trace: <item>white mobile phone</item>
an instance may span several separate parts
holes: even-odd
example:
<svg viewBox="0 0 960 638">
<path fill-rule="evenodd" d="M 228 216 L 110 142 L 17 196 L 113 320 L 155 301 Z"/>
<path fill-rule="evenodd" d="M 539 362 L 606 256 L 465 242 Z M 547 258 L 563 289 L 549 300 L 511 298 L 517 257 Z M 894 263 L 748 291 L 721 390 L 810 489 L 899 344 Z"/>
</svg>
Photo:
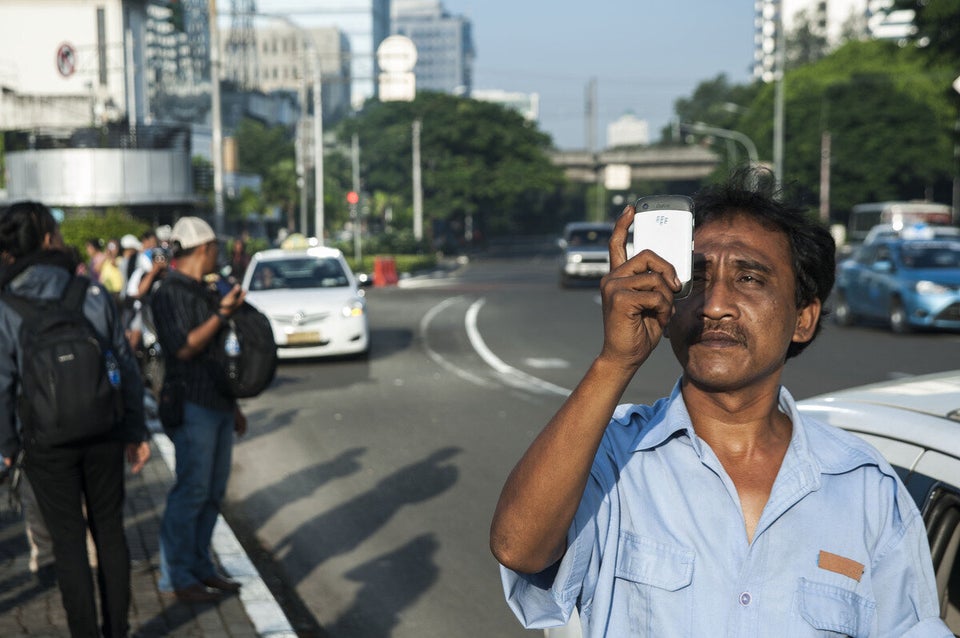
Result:
<svg viewBox="0 0 960 638">
<path fill-rule="evenodd" d="M 684 297 L 689 293 L 692 276 L 693 248 L 693 225 L 692 200 L 686 196 L 676 195 L 659 195 L 639 198 L 635 204 L 636 212 L 633 224 L 633 255 L 645 249 L 651 250 L 673 265 L 683 286 L 677 297 Z"/>
</svg>

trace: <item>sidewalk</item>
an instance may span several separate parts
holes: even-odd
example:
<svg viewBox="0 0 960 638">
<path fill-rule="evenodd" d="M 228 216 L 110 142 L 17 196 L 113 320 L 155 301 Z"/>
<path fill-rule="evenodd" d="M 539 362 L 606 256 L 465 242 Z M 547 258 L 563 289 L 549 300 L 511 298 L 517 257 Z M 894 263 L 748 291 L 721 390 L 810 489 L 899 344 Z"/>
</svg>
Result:
<svg viewBox="0 0 960 638">
<path fill-rule="evenodd" d="M 159 576 L 158 532 L 167 492 L 172 484 L 173 446 L 163 433 L 154 433 L 151 460 L 138 476 L 127 474 L 125 516 L 127 541 L 130 549 L 132 600 L 130 614 L 131 635 L 144 637 L 177 636 L 196 638 L 295 638 L 292 627 L 222 517 L 218 521 L 214 535 L 213 548 L 225 574 L 243 583 L 240 595 L 226 597 L 217 604 L 186 605 L 159 591 L 156 586 Z M 5 484 L 0 490 L 0 636 L 7 638 L 23 636 L 69 637 L 65 615 L 50 564 L 43 565 L 35 576 L 28 569 L 28 549 L 21 517 L 9 509 Z"/>
</svg>

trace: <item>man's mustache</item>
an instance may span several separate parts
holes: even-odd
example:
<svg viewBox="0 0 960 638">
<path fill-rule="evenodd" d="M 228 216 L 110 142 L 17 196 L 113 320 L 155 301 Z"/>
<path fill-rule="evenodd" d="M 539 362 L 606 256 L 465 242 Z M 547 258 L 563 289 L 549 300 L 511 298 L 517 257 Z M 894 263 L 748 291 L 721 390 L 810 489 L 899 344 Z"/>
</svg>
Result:
<svg viewBox="0 0 960 638">
<path fill-rule="evenodd" d="M 688 330 L 685 342 L 690 345 L 706 340 L 727 338 L 741 345 L 746 345 L 747 341 L 747 337 L 745 333 L 738 324 L 725 323 L 707 320 L 693 326 Z"/>
</svg>

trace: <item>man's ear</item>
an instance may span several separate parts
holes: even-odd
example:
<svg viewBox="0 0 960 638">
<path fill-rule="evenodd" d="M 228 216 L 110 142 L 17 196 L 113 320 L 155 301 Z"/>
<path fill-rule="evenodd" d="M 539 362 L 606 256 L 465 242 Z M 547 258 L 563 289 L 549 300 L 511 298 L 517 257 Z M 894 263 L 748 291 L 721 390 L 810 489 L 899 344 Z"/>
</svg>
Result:
<svg viewBox="0 0 960 638">
<path fill-rule="evenodd" d="M 822 308 L 822 304 L 819 299 L 815 299 L 798 311 L 795 330 L 792 341 L 799 343 L 805 343 L 809 341 L 813 338 L 820 316 Z"/>
</svg>

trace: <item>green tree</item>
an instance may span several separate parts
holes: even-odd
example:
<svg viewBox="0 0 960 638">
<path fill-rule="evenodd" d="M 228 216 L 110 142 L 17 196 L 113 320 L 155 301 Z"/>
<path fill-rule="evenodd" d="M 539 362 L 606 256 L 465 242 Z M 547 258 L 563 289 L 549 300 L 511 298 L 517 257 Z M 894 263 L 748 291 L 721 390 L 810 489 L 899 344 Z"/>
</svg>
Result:
<svg viewBox="0 0 960 638">
<path fill-rule="evenodd" d="M 284 214 L 287 229 L 292 230 L 297 227 L 296 213 L 300 195 L 297 185 L 297 180 L 295 160 L 291 157 L 282 159 L 265 168 L 265 173 L 263 174 L 262 191 L 263 200 L 270 205 L 278 206 Z"/>
<path fill-rule="evenodd" d="M 421 147 L 425 231 L 429 232 L 431 221 L 461 225 L 468 216 L 485 235 L 526 234 L 556 228 L 555 199 L 563 182 L 562 171 L 549 160 L 550 138 L 516 112 L 496 104 L 431 92 L 420 92 L 412 103 L 369 101 L 357 118 L 343 122 L 337 132 L 346 145 L 354 132 L 358 133 L 361 147 L 361 171 L 365 192 L 400 195 L 406 203 L 412 201 L 412 124 L 416 118 L 422 122 Z"/>
<path fill-rule="evenodd" d="M 294 132 L 286 127 L 278 126 L 268 127 L 256 120 L 249 118 L 243 118 L 238 125 L 234 136 L 237 143 L 237 153 L 238 169 L 242 172 L 251 173 L 264 176 L 270 168 L 285 159 L 295 159 L 295 150 L 293 138 Z"/>
<path fill-rule="evenodd" d="M 819 190 L 822 131 L 830 131 L 832 140 L 831 209 L 844 212 L 857 202 L 889 199 L 935 197 L 949 188 L 951 169 L 950 129 L 953 123 L 953 112 L 943 90 L 945 74 L 931 71 L 914 49 L 903 49 L 888 41 L 849 42 L 822 61 L 789 72 L 785 79 L 785 181 L 807 196 L 814 206 Z M 740 124 L 759 146 L 762 157 L 772 157 L 774 85 L 764 87 Z"/>
<path fill-rule="evenodd" d="M 960 0 L 896 0 L 894 8 L 914 10 L 916 33 L 912 37 L 913 41 L 923 49 L 927 59 L 938 65 L 951 66 L 955 74 L 960 67 Z"/>
<path fill-rule="evenodd" d="M 725 74 L 720 74 L 713 79 L 702 82 L 695 88 L 693 95 L 689 98 L 681 98 L 676 101 L 674 107 L 678 117 L 678 122 L 684 124 L 702 123 L 711 127 L 740 132 L 746 134 L 741 123 L 745 116 L 750 110 L 763 86 L 759 83 L 745 85 L 731 84 Z M 683 137 L 677 138 L 672 126 L 663 130 L 663 140 L 672 143 L 700 143 L 708 145 L 720 158 L 726 158 L 725 162 L 718 165 L 714 176 L 719 177 L 736 165 L 747 162 L 746 150 L 738 143 L 727 138 L 716 138 L 697 134 L 685 128 L 681 132 Z"/>
</svg>

